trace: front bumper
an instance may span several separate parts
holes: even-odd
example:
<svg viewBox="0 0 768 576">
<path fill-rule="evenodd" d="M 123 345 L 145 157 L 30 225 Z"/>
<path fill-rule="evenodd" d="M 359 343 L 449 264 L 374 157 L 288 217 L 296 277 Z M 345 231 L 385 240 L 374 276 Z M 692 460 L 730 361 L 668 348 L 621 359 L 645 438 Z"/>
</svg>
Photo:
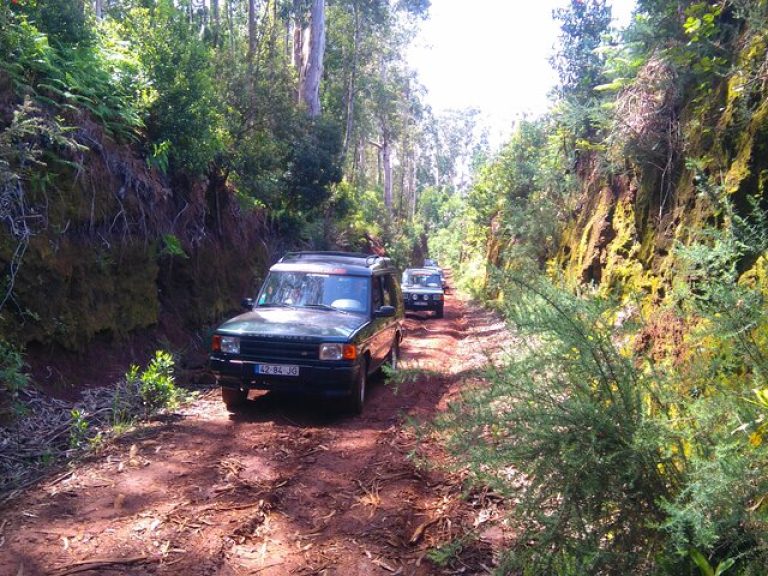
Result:
<svg viewBox="0 0 768 576">
<path fill-rule="evenodd" d="M 330 363 L 326 366 L 299 364 L 299 375 L 295 377 L 257 374 L 256 369 L 257 362 L 244 360 L 222 358 L 211 356 L 209 366 L 219 385 L 223 387 L 245 390 L 272 390 L 326 397 L 334 397 L 347 396 L 351 393 L 360 368 L 357 363 Z"/>
<path fill-rule="evenodd" d="M 405 310 L 411 310 L 415 311 L 422 310 L 434 311 L 443 308 L 443 300 L 405 300 L 404 303 Z"/>
</svg>

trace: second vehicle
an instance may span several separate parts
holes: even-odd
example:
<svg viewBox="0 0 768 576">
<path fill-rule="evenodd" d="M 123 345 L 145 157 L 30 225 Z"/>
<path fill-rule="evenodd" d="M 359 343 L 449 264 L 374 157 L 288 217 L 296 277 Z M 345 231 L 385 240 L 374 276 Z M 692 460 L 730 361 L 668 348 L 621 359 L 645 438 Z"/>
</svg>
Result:
<svg viewBox="0 0 768 576">
<path fill-rule="evenodd" d="M 443 281 L 439 272 L 433 268 L 409 268 L 404 271 L 402 279 L 402 286 L 405 309 L 416 311 L 434 311 L 436 317 L 442 318 L 444 314 L 444 296 Z"/>
</svg>

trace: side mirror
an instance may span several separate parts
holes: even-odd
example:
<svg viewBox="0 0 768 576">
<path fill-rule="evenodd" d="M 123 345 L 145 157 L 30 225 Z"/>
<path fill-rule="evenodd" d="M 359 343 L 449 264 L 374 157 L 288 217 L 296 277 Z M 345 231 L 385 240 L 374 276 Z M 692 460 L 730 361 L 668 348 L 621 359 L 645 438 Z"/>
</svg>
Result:
<svg viewBox="0 0 768 576">
<path fill-rule="evenodd" d="M 396 313 L 395 307 L 391 306 L 383 306 L 374 312 L 374 318 L 381 318 L 394 317 Z"/>
<path fill-rule="evenodd" d="M 248 310 L 252 310 L 254 306 L 254 299 L 252 298 L 246 298 L 241 301 L 241 307 L 244 309 Z"/>
</svg>

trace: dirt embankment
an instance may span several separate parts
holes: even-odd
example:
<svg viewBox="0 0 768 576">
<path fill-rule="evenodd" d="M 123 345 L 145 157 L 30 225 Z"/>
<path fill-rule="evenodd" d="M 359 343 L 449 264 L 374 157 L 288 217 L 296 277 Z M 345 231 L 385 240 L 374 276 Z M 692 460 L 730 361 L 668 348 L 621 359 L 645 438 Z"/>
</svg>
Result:
<svg viewBox="0 0 768 576">
<path fill-rule="evenodd" d="M 17 576 L 86 574 L 281 575 L 487 574 L 501 533 L 487 521 L 497 515 L 498 500 L 481 492 L 463 500 L 459 479 L 417 467 L 408 456 L 416 447 L 416 439 L 406 423 L 409 416 L 425 422 L 487 361 L 487 352 L 501 348 L 508 340 L 503 324 L 493 316 L 449 295 L 444 320 L 411 315 L 407 321 L 408 334 L 402 349 L 401 368 L 422 369 L 396 389 L 382 382 L 373 382 L 363 416 L 351 417 L 329 404 L 266 395 L 258 397 L 237 415 L 228 414 L 214 389 L 177 417 L 121 439 L 67 474 L 43 482 L 0 511 L 0 574 Z M 482 536 L 466 544 L 458 556 L 444 565 L 434 564 L 426 552 L 455 538 L 474 526 Z M 441 459 L 439 446 L 429 444 L 420 448 L 432 461 Z"/>
</svg>

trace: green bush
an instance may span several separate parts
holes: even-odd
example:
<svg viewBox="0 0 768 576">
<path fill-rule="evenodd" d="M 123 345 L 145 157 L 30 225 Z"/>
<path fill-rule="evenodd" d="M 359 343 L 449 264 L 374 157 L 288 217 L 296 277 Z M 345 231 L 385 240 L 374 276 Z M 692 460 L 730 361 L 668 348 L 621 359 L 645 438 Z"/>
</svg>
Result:
<svg viewBox="0 0 768 576">
<path fill-rule="evenodd" d="M 157 350 L 153 359 L 142 373 L 136 365 L 132 366 L 126 377 L 127 383 L 136 387 L 146 416 L 150 416 L 165 408 L 171 408 L 177 405 L 180 399 L 180 391 L 176 386 L 173 372 L 174 362 L 172 355 L 166 351 Z"/>
<path fill-rule="evenodd" d="M 149 140 L 147 144 L 148 156 L 151 161 L 194 176 L 205 174 L 216 156 L 223 148 L 223 120 L 220 97 L 216 91 L 212 52 L 198 36 L 197 31 L 184 12 L 175 8 L 171 2 L 161 0 L 150 9 L 136 8 L 129 11 L 128 16 L 122 24 L 121 32 L 135 51 L 147 81 L 138 97 L 145 117 Z"/>
<path fill-rule="evenodd" d="M 472 483 L 489 486 L 513 500 L 517 544 L 505 555 L 502 571 L 526 574 L 717 574 L 759 574 L 768 561 L 768 474 L 768 443 L 764 440 L 768 407 L 762 351 L 768 326 L 761 288 L 745 281 L 734 264 L 746 256 L 730 233 L 709 238 L 707 251 L 696 245 L 689 249 L 688 288 L 678 310 L 690 326 L 682 351 L 669 350 L 669 358 L 650 358 L 634 347 L 636 331 L 644 327 L 615 322 L 618 309 L 609 301 L 587 294 L 575 295 L 544 280 L 518 276 L 494 277 L 506 296 L 500 307 L 524 340 L 508 364 L 489 373 L 487 386 L 470 389 L 436 424 L 459 468 L 467 467 Z M 748 245 L 763 246 L 753 238 Z"/>
<path fill-rule="evenodd" d="M 520 545 L 506 557 L 504 567 L 511 572 L 529 574 L 637 574 L 644 559 L 633 552 L 639 549 L 655 549 L 660 536 L 651 526 L 664 518 L 657 499 L 670 494 L 678 476 L 663 453 L 661 432 L 648 418 L 643 402 L 651 385 L 614 344 L 614 336 L 609 318 L 610 302 L 577 297 L 539 280 L 516 277 L 506 282 L 504 311 L 526 338 L 518 356 L 504 367 L 489 374 L 489 386 L 470 389 L 437 425 L 446 435 L 448 447 L 462 467 L 468 461 L 471 480 L 516 500 L 515 513 Z"/>
<path fill-rule="evenodd" d="M 733 561 L 731 573 L 752 574 L 755 568 L 768 565 L 768 511 L 763 504 L 768 493 L 768 447 L 764 441 L 768 404 L 764 402 L 768 375 L 768 357 L 765 353 L 768 318 L 765 297 L 765 256 L 768 249 L 768 224 L 758 201 L 745 202 L 744 215 L 737 213 L 729 201 L 718 201 L 721 192 L 702 180 L 699 187 L 719 203 L 724 224 L 721 228 L 704 230 L 692 245 L 677 248 L 680 281 L 674 292 L 679 314 L 688 318 L 692 326 L 687 343 L 690 352 L 677 370 L 681 391 L 687 398 L 679 398 L 675 406 L 679 415 L 674 427 L 687 454 L 685 484 L 672 500 L 663 502 L 668 518 L 662 527 L 669 534 L 674 548 L 704 552 L 713 567 Z"/>
<path fill-rule="evenodd" d="M 70 412 L 71 417 L 69 427 L 69 440 L 70 448 L 75 449 L 82 447 L 88 439 L 89 425 L 86 415 L 81 409 L 73 408 Z"/>
<path fill-rule="evenodd" d="M 16 347 L 0 338 L 0 417 L 7 412 L 13 414 L 17 414 L 21 407 L 18 400 L 19 394 L 29 383 L 29 377 L 24 371 L 25 365 L 22 354 Z"/>
<path fill-rule="evenodd" d="M 48 107 L 63 115 L 86 109 L 114 137 L 124 140 L 135 140 L 138 132 L 143 126 L 135 104 L 135 94 L 138 90 L 138 64 L 123 44 L 115 36 L 113 28 L 105 27 L 99 33 L 99 43 L 70 44 L 50 43 L 47 35 L 20 14 L 10 14 L 0 36 L 0 51 L 8 56 L 0 61 L 0 69 L 7 73 L 14 86 L 17 95 L 27 97 L 37 104 Z"/>
</svg>

